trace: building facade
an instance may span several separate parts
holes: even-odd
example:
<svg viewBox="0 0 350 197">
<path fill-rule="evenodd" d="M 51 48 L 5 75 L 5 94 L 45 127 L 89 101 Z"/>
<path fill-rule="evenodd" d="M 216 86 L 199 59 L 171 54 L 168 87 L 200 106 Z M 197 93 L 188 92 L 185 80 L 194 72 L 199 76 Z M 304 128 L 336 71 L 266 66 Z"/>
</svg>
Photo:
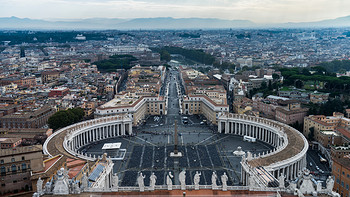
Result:
<svg viewBox="0 0 350 197">
<path fill-rule="evenodd" d="M 332 175 L 335 176 L 335 181 L 334 185 L 333 190 L 340 194 L 343 197 L 349 197 L 350 195 L 350 159 L 349 155 L 347 156 L 342 158 L 336 159 L 333 160 Z"/>
<path fill-rule="evenodd" d="M 43 162 L 42 145 L 37 145 L 33 146 L 23 147 L 18 147 L 15 149 L 0 149 L 0 164 L 1 178 L 0 195 L 7 195 L 12 193 L 16 193 L 24 191 L 28 191 L 32 190 L 31 180 L 30 182 L 31 171 L 39 171 L 43 169 Z"/>
<path fill-rule="evenodd" d="M 7 115 L 0 118 L 0 127 L 3 128 L 41 128 L 46 125 L 48 120 L 56 111 L 55 109 L 48 106 L 44 106 L 33 110 L 29 112 L 24 112 L 24 111 Z"/>
</svg>

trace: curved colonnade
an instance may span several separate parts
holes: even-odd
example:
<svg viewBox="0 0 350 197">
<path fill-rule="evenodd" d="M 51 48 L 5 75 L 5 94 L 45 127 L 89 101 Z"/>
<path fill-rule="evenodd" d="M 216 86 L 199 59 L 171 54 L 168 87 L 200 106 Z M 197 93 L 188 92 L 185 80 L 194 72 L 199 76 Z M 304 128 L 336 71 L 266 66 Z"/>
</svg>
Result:
<svg viewBox="0 0 350 197">
<path fill-rule="evenodd" d="M 291 180 L 295 179 L 300 171 L 306 167 L 306 153 L 308 149 L 308 143 L 305 137 L 300 132 L 285 124 L 268 119 L 258 117 L 243 115 L 226 113 L 219 117 L 218 124 L 218 131 L 222 133 L 253 137 L 274 147 L 274 149 L 260 155 L 248 155 L 246 159 L 242 161 L 242 183 L 247 186 L 248 182 L 248 178 L 254 173 L 254 168 L 263 167 L 277 179 L 282 175 L 284 175 L 286 180 Z"/>
<path fill-rule="evenodd" d="M 74 124 L 67 127 L 61 129 L 57 131 L 48 138 L 45 142 L 43 148 L 44 153 L 52 157 L 48 149 L 49 143 L 55 143 L 53 139 L 62 132 L 66 132 L 63 142 L 63 146 L 66 151 L 73 156 L 75 156 L 85 160 L 93 161 L 96 160 L 95 156 L 88 155 L 80 153 L 78 150 L 82 147 L 95 142 L 98 141 L 113 137 L 128 135 L 132 135 L 132 121 L 127 115 L 119 116 L 111 116 L 90 120 Z"/>
<path fill-rule="evenodd" d="M 248 179 L 253 174 L 255 168 L 259 167 L 263 167 L 277 179 L 283 174 L 287 180 L 291 180 L 295 179 L 300 171 L 306 167 L 306 153 L 308 149 L 308 142 L 302 134 L 293 128 L 285 124 L 264 118 L 226 113 L 219 117 L 218 122 L 218 132 L 227 134 L 231 134 L 243 136 L 247 135 L 269 144 L 275 148 L 261 155 L 252 155 L 248 153 L 246 159 L 242 160 L 242 184 L 248 185 Z M 48 143 L 57 143 L 54 138 L 61 133 L 65 132 L 63 143 L 64 150 L 73 156 L 86 160 L 92 161 L 96 160 L 95 156 L 88 155 L 79 153 L 79 149 L 89 144 L 112 137 L 128 135 L 132 135 L 132 121 L 127 115 L 122 116 L 112 116 L 95 119 L 77 123 L 59 130 L 50 136 L 45 142 L 43 148 L 44 153 L 52 157 L 48 149 Z"/>
</svg>

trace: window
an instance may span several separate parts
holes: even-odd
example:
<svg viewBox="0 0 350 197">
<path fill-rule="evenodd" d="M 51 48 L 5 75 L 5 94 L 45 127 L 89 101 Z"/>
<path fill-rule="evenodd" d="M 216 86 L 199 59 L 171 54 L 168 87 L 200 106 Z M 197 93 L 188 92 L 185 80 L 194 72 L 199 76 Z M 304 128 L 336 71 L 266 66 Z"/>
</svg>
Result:
<svg viewBox="0 0 350 197">
<path fill-rule="evenodd" d="M 11 167 L 11 169 L 12 173 L 16 173 L 17 170 L 16 165 L 13 164 Z"/>
<path fill-rule="evenodd" d="M 6 175 L 6 169 L 3 165 L 1 168 L 1 175 L 4 176 Z"/>
<path fill-rule="evenodd" d="M 15 162 L 15 158 L 13 158 L 12 157 L 11 162 Z"/>
<path fill-rule="evenodd" d="M 4 164 L 4 160 L 2 159 L 0 162 L 2 164 Z"/>
</svg>

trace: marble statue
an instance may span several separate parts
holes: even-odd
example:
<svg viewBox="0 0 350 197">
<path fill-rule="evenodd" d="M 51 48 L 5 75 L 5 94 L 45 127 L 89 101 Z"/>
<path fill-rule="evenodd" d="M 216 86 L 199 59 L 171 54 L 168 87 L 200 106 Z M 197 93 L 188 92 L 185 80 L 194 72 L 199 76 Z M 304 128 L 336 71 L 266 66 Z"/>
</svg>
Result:
<svg viewBox="0 0 350 197">
<path fill-rule="evenodd" d="M 196 174 L 194 176 L 194 180 L 195 190 L 199 190 L 199 186 L 200 178 L 201 173 L 197 171 L 196 170 Z"/>
<path fill-rule="evenodd" d="M 317 181 L 316 190 L 317 192 L 321 192 L 322 190 L 322 182 L 321 181 Z"/>
<path fill-rule="evenodd" d="M 334 185 L 334 180 L 332 176 L 329 176 L 326 181 L 326 188 L 327 192 L 332 192 Z"/>
<path fill-rule="evenodd" d="M 168 190 L 172 190 L 172 183 L 173 185 L 172 180 L 173 176 L 170 171 L 167 176 L 166 182 L 168 187 Z"/>
<path fill-rule="evenodd" d="M 181 190 L 186 190 L 186 181 L 185 183 L 186 177 L 186 172 L 187 171 L 183 170 L 179 173 L 179 179 L 181 186 Z"/>
<path fill-rule="evenodd" d="M 145 187 L 144 186 L 144 181 L 145 175 L 144 177 L 141 171 L 137 179 L 137 180 L 139 187 L 140 191 L 143 192 Z"/>
<path fill-rule="evenodd" d="M 66 173 L 64 168 L 61 168 L 61 169 L 57 171 L 56 179 L 53 190 L 53 194 L 56 195 L 68 195 L 69 193 L 69 185 L 68 180 L 67 173 Z"/>
<path fill-rule="evenodd" d="M 295 191 L 296 188 L 297 190 L 297 183 L 293 181 L 291 183 L 290 181 L 289 187 L 289 191 L 292 193 L 296 192 Z"/>
<path fill-rule="evenodd" d="M 43 181 L 40 176 L 37 182 L 37 186 L 36 184 L 37 188 L 37 192 L 39 195 L 43 194 Z"/>
<path fill-rule="evenodd" d="M 35 192 L 32 197 L 40 197 L 40 195 L 36 192 Z"/>
<path fill-rule="evenodd" d="M 248 178 L 248 184 L 250 188 L 256 188 L 257 186 L 257 184 L 255 178 L 253 174 L 250 174 Z"/>
<path fill-rule="evenodd" d="M 253 159 L 252 153 L 249 151 L 247 153 L 247 158 L 246 156 L 247 161 L 249 161 Z"/>
<path fill-rule="evenodd" d="M 215 172 L 216 171 L 213 171 L 211 179 L 212 183 L 212 187 L 213 191 L 215 189 L 217 189 L 217 176 Z"/>
<path fill-rule="evenodd" d="M 296 189 L 297 196 L 300 197 L 305 197 L 303 193 L 298 189 Z"/>
<path fill-rule="evenodd" d="M 153 190 L 155 189 L 156 181 L 157 177 L 155 175 L 153 171 L 150 177 L 150 189 Z"/>
<path fill-rule="evenodd" d="M 113 177 L 113 188 L 118 190 L 119 184 L 119 178 L 116 172 L 115 174 L 114 172 Z"/>
<path fill-rule="evenodd" d="M 84 173 L 81 181 L 82 182 L 81 187 L 81 188 L 83 191 L 87 189 L 88 187 L 88 183 L 89 181 L 87 176 L 86 173 Z"/>
<path fill-rule="evenodd" d="M 72 180 L 72 194 L 80 194 L 80 190 L 79 186 L 75 180 Z"/>
<path fill-rule="evenodd" d="M 278 177 L 279 185 L 279 187 L 282 188 L 286 187 L 285 186 L 285 176 L 286 175 L 282 174 Z"/>
<path fill-rule="evenodd" d="M 51 182 L 47 181 L 49 182 L 46 182 L 44 189 L 45 194 L 50 194 L 51 192 L 52 186 Z"/>
<path fill-rule="evenodd" d="M 310 174 L 308 170 L 307 169 L 304 173 L 303 178 L 302 184 L 301 184 L 299 189 L 301 193 L 306 194 L 313 194 L 311 193 L 315 192 L 315 187 L 314 189 L 313 183 L 311 179 L 312 179 L 312 175 Z"/>
<path fill-rule="evenodd" d="M 224 171 L 224 174 L 221 176 L 222 188 L 223 191 L 227 191 L 227 185 L 228 177 Z"/>
</svg>

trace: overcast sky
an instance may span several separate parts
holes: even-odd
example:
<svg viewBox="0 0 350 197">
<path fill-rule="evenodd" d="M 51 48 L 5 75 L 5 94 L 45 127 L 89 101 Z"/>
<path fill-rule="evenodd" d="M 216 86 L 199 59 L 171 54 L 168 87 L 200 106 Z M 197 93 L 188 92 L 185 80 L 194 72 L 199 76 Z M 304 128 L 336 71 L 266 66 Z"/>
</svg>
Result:
<svg viewBox="0 0 350 197">
<path fill-rule="evenodd" d="M 93 18 L 97 17 L 106 18 L 137 18 L 160 17 L 188 18 L 192 17 L 209 18 L 234 19 L 239 19 L 250 20 L 257 23 L 268 23 L 314 21 L 329 19 L 350 15 L 350 0 L 0 0 L 0 17 L 7 17 L 14 16 L 22 18 L 47 19 L 70 19 Z"/>
</svg>

